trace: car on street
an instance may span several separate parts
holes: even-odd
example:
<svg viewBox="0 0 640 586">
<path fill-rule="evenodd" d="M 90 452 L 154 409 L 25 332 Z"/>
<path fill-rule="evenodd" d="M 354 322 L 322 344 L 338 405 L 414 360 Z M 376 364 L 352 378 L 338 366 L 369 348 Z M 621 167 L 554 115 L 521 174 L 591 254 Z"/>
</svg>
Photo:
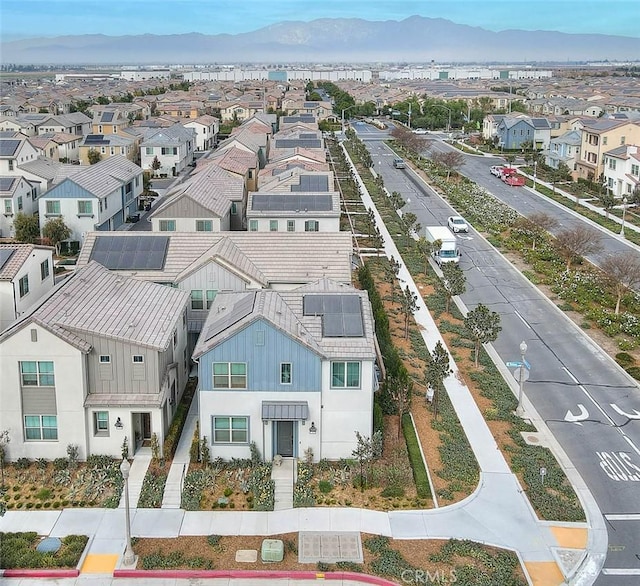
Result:
<svg viewBox="0 0 640 586">
<path fill-rule="evenodd" d="M 464 219 L 460 216 L 449 216 L 447 222 L 448 226 L 451 231 L 455 233 L 462 232 L 467 233 L 469 229 L 468 225 Z"/>
<path fill-rule="evenodd" d="M 406 168 L 406 165 L 405 161 L 401 158 L 395 158 L 393 161 L 393 167 L 397 169 L 402 169 Z"/>
<path fill-rule="evenodd" d="M 490 173 L 496 177 L 500 177 L 502 173 L 502 171 L 504 167 L 502 166 L 497 165 L 495 166 L 491 166 L 490 169 Z"/>
</svg>

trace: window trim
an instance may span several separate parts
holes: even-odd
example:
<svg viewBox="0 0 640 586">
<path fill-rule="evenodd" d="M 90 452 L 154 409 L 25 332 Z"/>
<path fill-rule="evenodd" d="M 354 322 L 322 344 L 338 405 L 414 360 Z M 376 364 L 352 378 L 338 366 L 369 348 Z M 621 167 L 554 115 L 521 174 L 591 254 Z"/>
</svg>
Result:
<svg viewBox="0 0 640 586">
<path fill-rule="evenodd" d="M 331 361 L 330 366 L 330 389 L 341 389 L 350 390 L 361 389 L 362 380 L 362 366 L 360 361 L 350 361 L 347 360 L 343 361 Z M 358 366 L 358 378 L 357 385 L 348 385 L 349 379 L 349 364 L 354 364 Z M 341 365 L 345 368 L 342 374 L 344 379 L 344 384 L 340 385 L 335 384 L 334 366 L 338 365 Z"/>
<path fill-rule="evenodd" d="M 259 225 L 258 220 L 253 219 L 249 219 L 249 231 L 251 232 L 255 232 L 259 231 Z"/>
<path fill-rule="evenodd" d="M 144 359 L 144 355 L 137 354 L 133 354 L 135 355 L 132 355 L 132 363 L 135 364 L 144 364 L 145 360 Z M 140 358 L 142 360 L 136 360 L 136 358 Z"/>
<path fill-rule="evenodd" d="M 214 362 L 212 365 L 211 377 L 212 375 L 212 388 L 222 390 L 248 390 L 248 364 L 245 362 Z M 244 385 L 242 386 L 233 385 L 233 377 L 244 377 Z M 244 366 L 244 374 L 232 373 L 232 366 Z M 226 373 L 216 373 L 216 366 L 222 366 L 222 365 L 226 366 Z M 226 377 L 226 383 L 224 386 L 216 383 L 216 378 Z"/>
<path fill-rule="evenodd" d="M 164 232 L 176 232 L 176 219 L 165 219 L 163 220 L 159 220 L 159 231 Z"/>
<path fill-rule="evenodd" d="M 213 230 L 213 224 L 212 220 L 198 219 L 196 221 L 196 232 L 212 232 Z"/>
<path fill-rule="evenodd" d="M 109 437 L 109 411 L 93 411 L 93 420 L 94 436 L 101 437 Z M 104 415 L 107 417 L 103 419 L 100 418 L 100 415 Z M 101 423 L 103 425 L 101 428 Z"/>
<path fill-rule="evenodd" d="M 212 415 L 211 428 L 211 443 L 217 445 L 248 445 L 250 442 L 250 417 L 242 415 Z M 233 426 L 234 420 L 244 420 L 245 425 L 244 429 L 236 429 L 236 432 L 244 432 L 245 438 L 241 441 L 234 441 L 233 434 L 234 431 Z M 225 429 L 216 429 L 216 424 L 217 420 L 223 420 L 226 419 L 229 427 Z M 228 432 L 229 436 L 227 441 L 217 439 L 217 432 Z"/>
<path fill-rule="evenodd" d="M 55 387 L 55 378 L 54 361 L 37 361 L 29 360 L 27 361 L 19 361 L 20 379 L 21 387 Z M 24 372 L 23 366 L 27 364 L 34 364 L 36 369 L 32 372 Z M 35 384 L 25 383 L 25 375 L 35 376 Z M 51 364 L 51 371 L 41 370 L 41 366 L 46 364 Z M 45 377 L 51 377 L 51 384 L 43 384 L 41 380 Z"/>
<path fill-rule="evenodd" d="M 58 428 L 57 415 L 45 414 L 25 414 L 23 417 L 23 426 L 24 442 L 31 442 L 40 441 L 51 442 L 58 441 Z M 27 437 L 27 429 L 33 430 L 37 429 L 39 433 L 39 438 L 31 438 Z M 33 425 L 27 426 L 27 418 L 38 417 L 38 427 L 32 426 Z M 55 428 L 50 425 L 44 426 L 44 417 L 55 419 Z M 55 437 L 44 438 L 44 429 L 51 430 L 55 430 Z"/>
<path fill-rule="evenodd" d="M 191 290 L 190 297 L 190 304 L 192 310 L 205 310 L 204 295 L 203 290 Z M 196 302 L 199 306 L 195 306 Z M 199 293 L 199 299 L 198 295 Z"/>
<path fill-rule="evenodd" d="M 43 281 L 47 279 L 50 275 L 49 259 L 48 258 L 46 259 L 40 263 L 40 267 L 41 279 Z"/>
<path fill-rule="evenodd" d="M 293 377 L 292 366 L 292 362 L 281 362 L 280 365 L 280 384 L 285 385 L 289 385 L 293 384 L 292 381 Z M 285 378 L 285 366 L 289 366 L 288 373 L 288 381 L 284 380 Z"/>
</svg>

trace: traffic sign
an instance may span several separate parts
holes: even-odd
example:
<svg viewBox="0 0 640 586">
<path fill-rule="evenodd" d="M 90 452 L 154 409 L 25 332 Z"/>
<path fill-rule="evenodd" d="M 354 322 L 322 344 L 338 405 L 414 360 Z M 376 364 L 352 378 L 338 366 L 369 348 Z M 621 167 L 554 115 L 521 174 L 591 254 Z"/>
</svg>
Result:
<svg viewBox="0 0 640 586">
<path fill-rule="evenodd" d="M 529 370 L 531 369 L 531 366 L 529 362 L 525 359 L 523 359 L 524 366 Z"/>
<path fill-rule="evenodd" d="M 530 375 L 529 370 L 526 369 L 524 365 L 517 367 L 513 372 L 513 375 L 516 381 L 524 381 L 528 380 Z"/>
<path fill-rule="evenodd" d="M 517 368 L 524 365 L 522 364 L 524 363 L 517 361 L 510 361 L 505 363 L 508 368 Z"/>
</svg>

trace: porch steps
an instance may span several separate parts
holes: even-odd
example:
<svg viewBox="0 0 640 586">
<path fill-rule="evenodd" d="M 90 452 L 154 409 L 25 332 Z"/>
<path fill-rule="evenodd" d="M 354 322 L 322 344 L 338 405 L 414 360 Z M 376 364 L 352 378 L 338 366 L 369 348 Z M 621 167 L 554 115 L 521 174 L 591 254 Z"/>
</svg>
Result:
<svg viewBox="0 0 640 586">
<path fill-rule="evenodd" d="M 135 454 L 130 470 L 128 483 L 129 489 L 129 503 L 131 509 L 137 508 L 137 505 L 140 495 L 144 478 L 151 461 L 151 452 L 145 453 L 147 449 L 143 448 Z M 119 505 L 119 508 L 125 508 L 125 491 L 123 489 Z"/>
<path fill-rule="evenodd" d="M 271 477 L 275 484 L 275 494 L 274 511 L 289 509 L 293 508 L 294 469 L 296 460 L 293 458 L 283 458 L 278 466 L 275 462 L 272 468 L 272 473 Z"/>
</svg>

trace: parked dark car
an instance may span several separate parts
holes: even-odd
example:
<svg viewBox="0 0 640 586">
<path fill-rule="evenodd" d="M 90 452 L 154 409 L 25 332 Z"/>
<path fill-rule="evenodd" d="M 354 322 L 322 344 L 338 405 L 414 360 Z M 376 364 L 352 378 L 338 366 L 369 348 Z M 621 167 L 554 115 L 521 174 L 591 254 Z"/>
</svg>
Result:
<svg viewBox="0 0 640 586">
<path fill-rule="evenodd" d="M 141 214 L 137 213 L 129 216 L 128 215 L 127 221 L 131 223 L 134 223 L 139 221 L 140 219 L 140 215 Z"/>
</svg>

